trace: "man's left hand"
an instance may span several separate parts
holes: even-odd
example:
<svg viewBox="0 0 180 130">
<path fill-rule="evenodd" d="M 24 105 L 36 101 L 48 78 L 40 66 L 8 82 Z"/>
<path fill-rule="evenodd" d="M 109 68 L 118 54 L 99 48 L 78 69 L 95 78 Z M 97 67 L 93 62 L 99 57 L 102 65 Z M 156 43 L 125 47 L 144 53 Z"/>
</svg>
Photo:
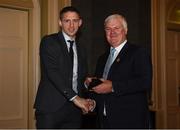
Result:
<svg viewBox="0 0 180 130">
<path fill-rule="evenodd" d="M 100 79 L 104 82 L 102 83 L 101 84 L 96 86 L 97 87 L 93 87 L 91 91 L 94 91 L 95 93 L 102 94 L 111 93 L 112 91 L 112 81 L 108 80 Z"/>
</svg>

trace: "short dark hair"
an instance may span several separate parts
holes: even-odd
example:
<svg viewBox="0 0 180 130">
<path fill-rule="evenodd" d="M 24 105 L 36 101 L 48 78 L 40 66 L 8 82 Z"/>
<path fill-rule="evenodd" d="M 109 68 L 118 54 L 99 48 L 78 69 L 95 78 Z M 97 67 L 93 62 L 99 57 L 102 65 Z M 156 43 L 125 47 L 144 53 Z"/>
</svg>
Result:
<svg viewBox="0 0 180 130">
<path fill-rule="evenodd" d="M 64 13 L 69 12 L 74 12 L 78 14 L 81 19 L 80 13 L 75 7 L 71 6 L 67 6 L 65 7 L 61 10 L 59 14 L 59 18 L 62 20 Z"/>
</svg>

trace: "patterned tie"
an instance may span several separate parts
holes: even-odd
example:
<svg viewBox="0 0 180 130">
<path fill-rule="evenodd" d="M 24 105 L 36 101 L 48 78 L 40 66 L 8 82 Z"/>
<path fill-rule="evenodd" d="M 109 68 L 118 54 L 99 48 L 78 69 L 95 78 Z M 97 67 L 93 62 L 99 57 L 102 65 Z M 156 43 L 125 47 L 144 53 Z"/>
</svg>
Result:
<svg viewBox="0 0 180 130">
<path fill-rule="evenodd" d="M 74 56 L 73 47 L 74 41 L 68 40 L 69 44 L 70 42 L 69 53 L 71 59 L 72 67 L 73 70 L 74 60 Z"/>
<path fill-rule="evenodd" d="M 116 49 L 114 48 L 112 48 L 109 55 L 104 69 L 103 76 L 104 79 L 107 79 L 108 74 L 111 66 L 113 62 L 114 52 L 115 54 Z"/>
</svg>

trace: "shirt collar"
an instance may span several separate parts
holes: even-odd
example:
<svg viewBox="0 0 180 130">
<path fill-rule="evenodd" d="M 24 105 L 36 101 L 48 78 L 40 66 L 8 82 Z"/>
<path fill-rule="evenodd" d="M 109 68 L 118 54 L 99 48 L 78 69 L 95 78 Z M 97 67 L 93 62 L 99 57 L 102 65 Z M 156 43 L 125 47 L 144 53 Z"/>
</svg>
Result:
<svg viewBox="0 0 180 130">
<path fill-rule="evenodd" d="M 127 41 L 126 39 L 124 42 L 119 45 L 120 46 L 115 47 L 116 51 L 119 53 Z M 109 48 L 112 49 L 114 47 Z"/>
<path fill-rule="evenodd" d="M 71 39 L 66 33 L 62 31 L 62 33 L 65 39 L 66 43 L 67 43 L 68 40 L 72 40 L 75 41 L 75 39 Z"/>
</svg>

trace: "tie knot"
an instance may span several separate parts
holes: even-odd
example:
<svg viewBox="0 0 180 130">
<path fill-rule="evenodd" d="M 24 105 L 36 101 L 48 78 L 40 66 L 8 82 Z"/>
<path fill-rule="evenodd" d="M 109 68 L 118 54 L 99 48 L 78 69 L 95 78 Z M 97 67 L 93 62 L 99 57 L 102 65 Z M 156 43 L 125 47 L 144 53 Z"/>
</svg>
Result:
<svg viewBox="0 0 180 130">
<path fill-rule="evenodd" d="M 66 41 L 70 43 L 70 46 L 73 46 L 74 41 L 72 40 L 68 40 Z"/>
<path fill-rule="evenodd" d="M 115 48 L 111 48 L 110 52 L 112 56 L 113 56 L 116 50 Z"/>
</svg>

